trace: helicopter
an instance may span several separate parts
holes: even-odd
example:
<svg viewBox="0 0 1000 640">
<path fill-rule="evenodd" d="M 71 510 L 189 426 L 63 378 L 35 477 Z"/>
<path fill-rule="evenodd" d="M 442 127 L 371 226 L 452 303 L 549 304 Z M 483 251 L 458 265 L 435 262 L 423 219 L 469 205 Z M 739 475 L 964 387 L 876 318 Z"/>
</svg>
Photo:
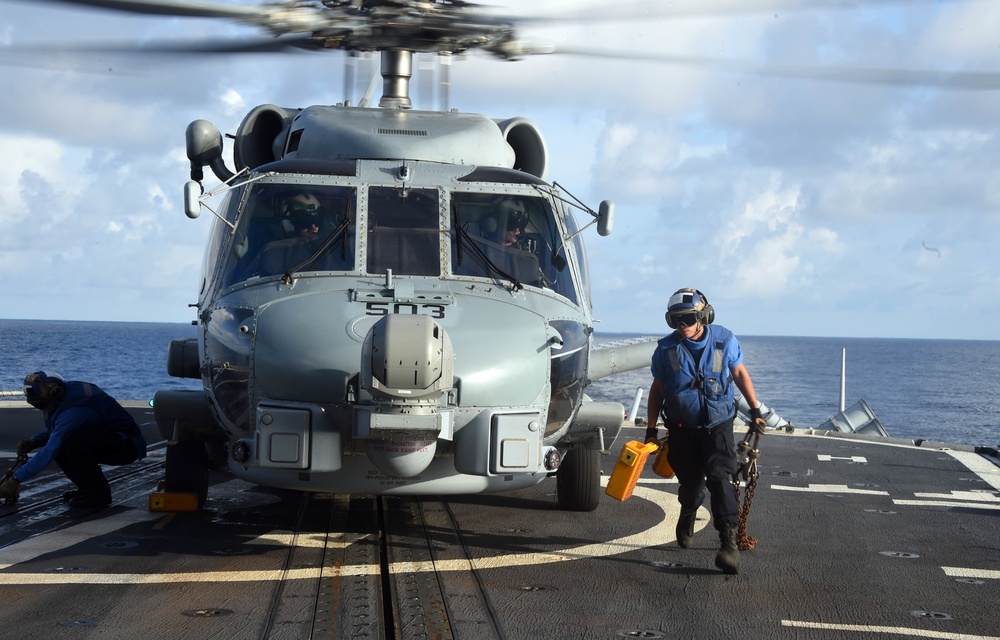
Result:
<svg viewBox="0 0 1000 640">
<path fill-rule="evenodd" d="M 601 237 L 614 231 L 614 205 L 606 200 L 593 211 L 549 179 L 547 144 L 539 128 L 526 118 L 415 110 L 409 95 L 414 53 L 452 55 L 478 49 L 504 60 L 559 51 L 518 37 L 519 21 L 458 0 L 328 0 L 248 5 L 132 0 L 62 0 L 66 3 L 137 13 L 229 19 L 267 30 L 266 39 L 184 48 L 187 52 L 376 51 L 381 59 L 382 95 L 375 108 L 368 101 L 295 108 L 266 104 L 251 108 L 234 134 L 232 166 L 223 157 L 223 136 L 213 124 L 196 119 L 184 133 L 191 180 L 184 186 L 185 214 L 196 219 L 207 209 L 213 218 L 197 300 L 198 338 L 171 342 L 166 365 L 170 376 L 201 381 L 201 391 L 157 391 L 153 401 L 157 426 L 168 441 L 165 486 L 167 492 L 195 492 L 204 504 L 210 467 L 219 466 L 254 484 L 308 491 L 389 495 L 466 494 L 511 490 L 535 485 L 555 474 L 558 505 L 567 510 L 594 511 L 600 496 L 600 453 L 610 449 L 623 426 L 624 409 L 621 404 L 589 401 L 587 385 L 615 373 L 648 366 L 652 341 L 596 346 L 583 233 L 573 210 L 588 216 Z M 206 166 L 221 184 L 205 189 Z M 800 69 L 788 67 L 771 72 L 795 76 Z"/>
<path fill-rule="evenodd" d="M 196 493 L 204 505 L 210 468 L 225 466 L 235 476 L 256 484 L 305 491 L 380 495 L 471 494 L 524 488 L 555 475 L 559 507 L 583 512 L 596 509 L 600 493 L 600 454 L 611 447 L 626 418 L 622 404 L 590 401 L 584 390 L 592 380 L 647 364 L 653 347 L 647 340 L 596 350 L 585 250 L 573 209 L 582 210 L 603 237 L 613 232 L 614 204 L 606 200 L 594 211 L 549 181 L 545 137 L 528 118 L 413 110 L 409 90 L 414 53 L 460 53 L 476 47 L 508 60 L 530 52 L 510 23 L 461 1 L 365 0 L 236 5 L 135 0 L 72 3 L 140 13 L 229 18 L 266 28 L 272 37 L 246 48 L 375 51 L 381 56 L 382 96 L 377 106 L 343 104 L 288 108 L 265 103 L 247 113 L 234 136 L 232 169 L 223 158 L 223 136 L 213 124 L 197 119 L 185 131 L 191 180 L 184 186 L 184 211 L 192 219 L 210 210 L 213 223 L 206 249 L 197 305 L 198 337 L 170 343 L 166 370 L 173 377 L 201 380 L 202 390 L 157 390 L 152 402 L 157 426 L 167 440 L 164 491 Z M 206 166 L 221 184 L 205 188 Z"/>
</svg>

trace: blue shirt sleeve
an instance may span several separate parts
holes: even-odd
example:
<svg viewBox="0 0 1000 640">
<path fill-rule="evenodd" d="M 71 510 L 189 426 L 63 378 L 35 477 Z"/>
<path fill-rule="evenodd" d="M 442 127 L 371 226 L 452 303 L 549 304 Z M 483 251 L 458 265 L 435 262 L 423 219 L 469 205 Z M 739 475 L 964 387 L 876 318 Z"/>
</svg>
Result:
<svg viewBox="0 0 1000 640">
<path fill-rule="evenodd" d="M 662 348 L 657 347 L 652 354 L 650 371 L 653 378 L 661 381 L 665 379 L 665 376 L 662 367 Z"/>
<path fill-rule="evenodd" d="M 74 407 L 63 412 L 56 416 L 55 423 L 49 435 L 47 443 L 39 450 L 19 469 L 12 476 L 21 483 L 35 476 L 52 463 L 55 457 L 61 450 L 63 437 L 67 432 L 94 424 L 100 417 L 98 413 L 85 407 Z"/>
<path fill-rule="evenodd" d="M 734 369 L 743 362 L 743 356 L 739 342 L 735 336 L 733 336 L 726 348 L 725 355 L 726 361 L 730 370 Z"/>
</svg>

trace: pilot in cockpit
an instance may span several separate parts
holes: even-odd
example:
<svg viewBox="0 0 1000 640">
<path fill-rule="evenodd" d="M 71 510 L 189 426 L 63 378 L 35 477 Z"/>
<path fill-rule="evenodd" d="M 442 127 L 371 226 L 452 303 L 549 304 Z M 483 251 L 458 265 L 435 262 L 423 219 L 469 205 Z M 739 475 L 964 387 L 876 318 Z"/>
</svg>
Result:
<svg viewBox="0 0 1000 640">
<path fill-rule="evenodd" d="M 498 228 L 504 229 L 504 236 L 500 238 L 502 246 L 511 247 L 517 247 L 520 239 L 524 233 L 525 228 L 528 222 L 528 217 L 524 203 L 511 198 L 504 198 L 494 207 L 494 214 Z"/>
<path fill-rule="evenodd" d="M 319 201 L 314 194 L 302 193 L 287 200 L 283 206 L 282 229 L 287 236 L 267 243 L 248 267 L 247 274 L 265 276 L 283 273 L 307 260 L 318 247 L 320 228 Z"/>
</svg>

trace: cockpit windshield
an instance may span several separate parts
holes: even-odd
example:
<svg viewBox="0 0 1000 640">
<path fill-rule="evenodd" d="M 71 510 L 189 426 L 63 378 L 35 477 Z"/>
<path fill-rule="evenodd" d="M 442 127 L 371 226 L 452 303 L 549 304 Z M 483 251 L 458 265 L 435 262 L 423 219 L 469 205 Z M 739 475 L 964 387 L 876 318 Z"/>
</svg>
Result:
<svg viewBox="0 0 1000 640">
<path fill-rule="evenodd" d="M 450 195 L 441 189 L 368 186 L 359 199 L 358 187 L 323 184 L 300 185 L 262 181 L 247 186 L 242 197 L 232 202 L 234 231 L 223 223 L 218 241 L 224 245 L 231 236 L 220 286 L 226 287 L 253 279 L 280 276 L 291 278 L 303 272 L 350 272 L 441 277 L 442 216 L 441 197 Z M 516 287 L 536 287 L 552 291 L 579 305 L 582 296 L 576 287 L 562 237 L 576 228 L 570 219 L 563 230 L 549 200 L 541 195 L 454 191 L 450 193 L 451 274 L 507 282 Z M 360 253 L 365 263 L 356 264 L 357 230 L 365 231 Z M 368 216 L 360 226 L 358 207 Z M 241 215 L 235 215 L 237 201 L 242 202 Z"/>
<path fill-rule="evenodd" d="M 355 269 L 355 211 L 356 193 L 354 187 L 280 184 L 265 183 L 254 185 L 247 201 L 246 208 L 237 228 L 223 282 L 223 287 L 251 278 L 287 274 L 302 271 L 349 271 Z"/>
<path fill-rule="evenodd" d="M 504 279 L 519 285 L 540 287 L 552 290 L 578 303 L 577 297 L 558 227 L 549 202 L 541 197 L 487 193 L 468 193 L 454 192 L 452 196 L 452 271 L 457 275 L 475 276 Z"/>
<path fill-rule="evenodd" d="M 367 272 L 373 274 L 382 274 L 388 271 L 398 275 L 438 276 L 440 271 L 439 195 L 437 189 L 404 189 L 372 186 L 368 192 Z"/>
</svg>

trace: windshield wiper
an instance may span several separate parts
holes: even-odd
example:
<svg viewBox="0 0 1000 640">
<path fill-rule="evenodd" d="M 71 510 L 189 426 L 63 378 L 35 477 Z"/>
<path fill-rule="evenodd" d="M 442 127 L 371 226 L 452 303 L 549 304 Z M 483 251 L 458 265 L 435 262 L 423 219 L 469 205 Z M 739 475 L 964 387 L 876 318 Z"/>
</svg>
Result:
<svg viewBox="0 0 1000 640">
<path fill-rule="evenodd" d="M 460 223 L 457 212 L 453 213 L 452 229 L 458 234 L 458 250 L 457 263 L 462 264 L 462 252 L 463 244 L 468 246 L 479 264 L 488 272 L 492 272 L 511 283 L 514 291 L 520 291 L 523 287 L 519 280 L 499 267 L 482 249 L 474 239 Z"/>
<path fill-rule="evenodd" d="M 304 270 L 327 252 L 328 249 L 339 239 L 341 239 L 340 249 L 342 258 L 346 259 L 346 234 L 350 221 L 350 216 L 345 216 L 341 222 L 333 231 L 319 246 L 311 255 L 302 262 L 285 272 L 280 281 L 286 285 L 292 282 L 294 273 Z"/>
</svg>

